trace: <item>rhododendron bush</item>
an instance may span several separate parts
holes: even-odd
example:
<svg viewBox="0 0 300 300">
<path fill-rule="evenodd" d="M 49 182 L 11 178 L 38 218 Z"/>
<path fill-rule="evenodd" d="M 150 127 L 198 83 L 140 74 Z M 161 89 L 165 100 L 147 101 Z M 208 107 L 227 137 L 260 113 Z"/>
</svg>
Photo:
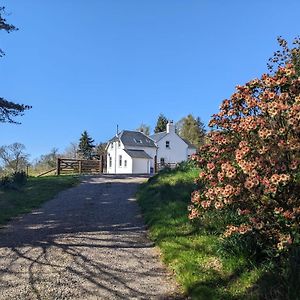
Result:
<svg viewBox="0 0 300 300">
<path fill-rule="evenodd" d="M 257 240 L 267 248 L 272 249 L 277 253 L 286 249 L 293 244 L 299 244 L 300 196 L 299 180 L 300 148 L 300 79 L 296 64 L 291 59 L 287 59 L 285 63 L 280 65 L 272 74 L 265 74 L 259 79 L 254 79 L 242 86 L 237 86 L 235 93 L 221 104 L 219 113 L 213 115 L 209 125 L 213 130 L 208 135 L 207 142 L 192 159 L 198 163 L 202 170 L 197 180 L 199 187 L 192 193 L 189 214 L 189 219 L 201 219 L 207 211 L 216 210 L 231 210 L 238 216 L 236 224 L 228 224 L 223 234 L 224 239 L 236 235 L 244 236 L 250 235 Z"/>
</svg>

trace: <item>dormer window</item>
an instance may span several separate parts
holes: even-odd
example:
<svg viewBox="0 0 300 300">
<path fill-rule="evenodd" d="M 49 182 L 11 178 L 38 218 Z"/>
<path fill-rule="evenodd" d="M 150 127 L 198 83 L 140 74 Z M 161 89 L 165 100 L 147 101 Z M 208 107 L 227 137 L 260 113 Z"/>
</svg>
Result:
<svg viewBox="0 0 300 300">
<path fill-rule="evenodd" d="M 142 140 L 138 140 L 134 138 L 135 143 L 140 144 L 142 144 Z"/>
<path fill-rule="evenodd" d="M 170 141 L 166 141 L 166 148 L 169 149 L 170 147 Z"/>
</svg>

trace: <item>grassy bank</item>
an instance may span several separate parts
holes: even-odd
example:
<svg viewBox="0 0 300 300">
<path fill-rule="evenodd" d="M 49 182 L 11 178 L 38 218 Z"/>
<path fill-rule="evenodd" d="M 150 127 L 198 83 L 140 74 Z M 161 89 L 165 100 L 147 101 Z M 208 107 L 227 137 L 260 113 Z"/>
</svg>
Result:
<svg viewBox="0 0 300 300">
<path fill-rule="evenodd" d="M 245 255 L 234 253 L 221 254 L 219 235 L 214 227 L 209 230 L 192 224 L 188 219 L 187 206 L 190 200 L 190 194 L 194 187 L 193 181 L 199 171 L 195 169 L 171 171 L 157 175 L 141 187 L 138 193 L 138 199 L 146 222 L 149 226 L 152 240 L 160 247 L 164 261 L 174 273 L 185 294 L 190 296 L 194 299 L 258 299 L 253 287 L 263 274 L 263 267 L 259 267 L 252 263 Z M 216 216 L 216 225 L 223 218 Z"/>
<path fill-rule="evenodd" d="M 46 176 L 48 177 L 33 178 L 29 178 L 25 185 L 15 189 L 0 189 L 0 224 L 4 224 L 12 218 L 21 214 L 29 212 L 33 209 L 39 206 L 44 202 L 51 199 L 59 192 L 65 189 L 73 186 L 78 183 L 78 178 L 74 176 Z"/>
</svg>

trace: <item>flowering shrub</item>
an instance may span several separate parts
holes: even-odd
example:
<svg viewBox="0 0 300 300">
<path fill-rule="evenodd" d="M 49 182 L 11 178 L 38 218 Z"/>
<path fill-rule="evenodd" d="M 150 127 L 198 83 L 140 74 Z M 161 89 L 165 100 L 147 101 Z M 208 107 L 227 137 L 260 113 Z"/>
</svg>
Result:
<svg viewBox="0 0 300 300">
<path fill-rule="evenodd" d="M 202 218 L 206 211 L 230 209 L 234 211 L 239 218 L 237 224 L 228 224 L 223 236 L 227 238 L 233 235 L 251 235 L 274 254 L 287 249 L 290 245 L 299 243 L 300 199 L 299 201 L 300 189 L 299 180 L 300 146 L 300 78 L 294 64 L 290 62 L 278 68 L 273 74 L 265 74 L 259 79 L 255 79 L 242 86 L 236 86 L 236 92 L 228 99 L 224 100 L 220 107 L 220 111 L 212 117 L 209 126 L 214 129 L 208 136 L 207 142 L 192 159 L 197 162 L 202 169 L 197 181 L 199 188 L 192 193 L 189 209 L 189 219 L 195 219 Z"/>
</svg>

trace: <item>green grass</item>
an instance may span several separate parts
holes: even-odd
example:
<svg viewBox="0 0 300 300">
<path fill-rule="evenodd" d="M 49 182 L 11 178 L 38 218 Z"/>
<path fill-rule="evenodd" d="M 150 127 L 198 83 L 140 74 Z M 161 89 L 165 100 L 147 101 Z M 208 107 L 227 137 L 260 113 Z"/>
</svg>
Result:
<svg viewBox="0 0 300 300">
<path fill-rule="evenodd" d="M 0 225 L 8 222 L 12 218 L 24 213 L 27 213 L 38 207 L 43 203 L 48 200 L 52 198 L 59 192 L 72 186 L 76 185 L 79 181 L 78 177 L 72 176 L 44 176 L 46 177 L 35 178 L 33 177 L 28 179 L 27 183 L 24 186 L 17 189 L 0 189 Z"/>
<path fill-rule="evenodd" d="M 246 257 L 241 254 L 221 255 L 219 234 L 213 231 L 209 232 L 194 225 L 188 220 L 187 206 L 190 200 L 190 194 L 194 187 L 193 181 L 200 171 L 194 168 L 187 171 L 176 170 L 156 175 L 141 187 L 138 193 L 138 200 L 143 212 L 146 223 L 149 225 L 151 238 L 161 250 L 164 261 L 174 273 L 185 294 L 195 299 L 256 299 L 255 293 L 250 291 L 263 273 L 263 268 L 253 266 Z M 216 224 L 221 221 L 216 218 Z"/>
</svg>

